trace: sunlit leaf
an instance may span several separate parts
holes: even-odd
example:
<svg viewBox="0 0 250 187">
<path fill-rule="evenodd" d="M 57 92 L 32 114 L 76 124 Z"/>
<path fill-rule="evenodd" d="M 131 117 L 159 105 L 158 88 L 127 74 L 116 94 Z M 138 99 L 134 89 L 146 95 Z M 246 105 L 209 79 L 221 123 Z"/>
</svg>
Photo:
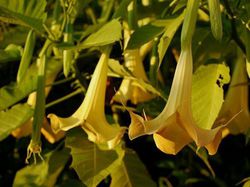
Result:
<svg viewBox="0 0 250 187">
<path fill-rule="evenodd" d="M 118 77 L 129 76 L 128 70 L 122 65 L 119 62 L 119 61 L 113 59 L 109 59 L 108 63 L 109 69 L 108 74 L 109 76 Z"/>
<path fill-rule="evenodd" d="M 100 29 L 104 24 L 105 23 L 99 23 L 97 24 L 88 26 L 81 34 L 81 39 L 85 38 L 91 34 L 97 32 L 99 28 Z"/>
<path fill-rule="evenodd" d="M 12 107 L 12 108 L 6 111 L 1 111 L 0 114 L 0 141 L 7 137 L 12 131 L 20 126 L 32 117 L 33 113 L 33 111 L 29 105 L 25 104 L 19 104 Z"/>
<path fill-rule="evenodd" d="M 140 47 L 144 44 L 152 40 L 157 36 L 164 32 L 164 27 L 155 26 L 150 24 L 148 25 L 147 25 L 140 27 L 133 32 L 127 46 L 127 49 L 135 49 Z"/>
<path fill-rule="evenodd" d="M 144 165 L 140 160 L 136 154 L 136 153 L 130 150 L 128 150 L 125 155 L 121 164 L 112 171 L 111 175 L 112 181 L 110 187 L 124 186 L 125 187 L 143 187 L 147 186 L 148 187 L 153 187 L 157 185 L 154 182 L 150 177 Z"/>
<path fill-rule="evenodd" d="M 192 109 L 194 116 L 196 122 L 199 127 L 207 129 L 211 129 L 215 120 L 216 119 L 221 107 L 224 100 L 223 95 L 224 91 L 223 90 L 223 85 L 229 83 L 230 80 L 229 69 L 226 65 L 220 64 L 212 64 L 205 66 L 200 66 L 195 73 L 193 78 L 192 93 Z"/>
<path fill-rule="evenodd" d="M 121 26 L 120 22 L 116 19 L 114 19 L 106 24 L 102 27 L 96 32 L 92 34 L 77 47 L 82 49 L 84 48 L 95 47 L 97 47 L 102 46 L 113 43 L 120 40 L 121 38 Z"/>
<path fill-rule="evenodd" d="M 70 130 L 66 138 L 66 146 L 71 149 L 71 154 L 73 158 L 72 166 L 76 171 L 80 179 L 84 183 L 89 187 L 94 187 L 98 184 L 110 174 L 110 172 L 114 166 L 113 164 L 115 160 L 117 160 L 118 156 L 116 152 L 112 150 L 102 150 L 95 144 L 89 141 L 87 137 L 80 128 L 75 128 Z"/>
<path fill-rule="evenodd" d="M 17 187 L 21 187 L 25 186 L 30 187 L 37 187 L 41 186 L 46 187 L 50 187 L 54 186 L 56 182 L 59 175 L 60 174 L 69 158 L 69 150 L 65 149 L 61 151 L 55 151 L 51 152 L 46 155 L 45 154 L 46 161 L 42 162 L 38 164 L 29 165 L 18 171 L 15 177 L 13 186 Z"/>
<path fill-rule="evenodd" d="M 6 22 L 11 23 L 18 24 L 30 27 L 40 32 L 43 28 L 43 21 L 46 19 L 47 15 L 44 11 L 45 11 L 46 3 L 47 5 L 46 0 L 0 0 L 0 20 Z"/>
</svg>

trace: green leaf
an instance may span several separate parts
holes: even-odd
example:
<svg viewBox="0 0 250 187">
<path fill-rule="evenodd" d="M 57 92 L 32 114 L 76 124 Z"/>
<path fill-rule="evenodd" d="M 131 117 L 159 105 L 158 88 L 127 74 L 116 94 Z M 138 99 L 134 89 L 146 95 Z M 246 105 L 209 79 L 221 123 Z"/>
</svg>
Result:
<svg viewBox="0 0 250 187">
<path fill-rule="evenodd" d="M 82 39 L 86 38 L 88 36 L 93 33 L 97 32 L 103 25 L 104 27 L 104 23 L 98 23 L 94 25 L 89 25 L 80 35 L 80 41 L 82 41 Z"/>
<path fill-rule="evenodd" d="M 0 89 L 0 111 L 7 108 L 11 106 L 22 99 L 23 99 L 29 94 L 37 88 L 37 76 L 38 70 L 36 64 L 34 62 L 28 70 L 26 75 L 22 81 L 21 84 L 14 83 L 14 82 L 1 88 Z M 59 61 L 54 59 L 50 59 L 48 63 L 46 72 L 47 76 L 48 77 L 52 75 L 56 74 L 60 71 L 62 67 L 62 63 Z"/>
<path fill-rule="evenodd" d="M 73 159 L 72 166 L 76 171 L 81 181 L 89 187 L 94 187 L 98 184 L 109 175 L 115 165 L 115 161 L 118 161 L 118 156 L 116 152 L 112 150 L 104 150 L 100 149 L 97 145 L 89 141 L 83 131 L 79 128 L 74 128 L 67 134 L 66 141 L 66 147 L 69 147 L 71 150 L 71 154 Z"/>
<path fill-rule="evenodd" d="M 129 74 L 127 69 L 122 65 L 120 64 L 118 60 L 110 59 L 109 58 L 108 64 L 109 70 L 108 75 L 114 77 L 121 77 L 128 76 L 131 74 Z"/>
<path fill-rule="evenodd" d="M 199 127 L 206 129 L 211 129 L 218 114 L 224 100 L 223 97 L 223 85 L 229 83 L 230 80 L 229 69 L 226 65 L 222 64 L 211 64 L 204 66 L 200 66 L 195 73 L 193 78 L 192 91 L 192 109 L 195 120 Z"/>
<path fill-rule="evenodd" d="M 111 44 L 121 39 L 121 32 L 122 28 L 120 22 L 116 19 L 114 19 L 106 24 L 102 27 L 96 32 L 92 34 L 77 47 L 82 49 L 92 47 L 97 47 L 106 45 Z"/>
<path fill-rule="evenodd" d="M 154 22 L 153 24 L 156 25 L 156 24 L 158 25 L 162 23 L 161 27 L 162 26 L 165 26 L 166 28 L 166 29 L 160 39 L 160 41 L 158 45 L 159 61 L 159 68 L 161 64 L 164 56 L 171 42 L 173 37 L 177 30 L 180 26 L 183 21 L 184 17 L 184 12 L 181 14 L 176 18 L 165 20 L 159 20 Z"/>
<path fill-rule="evenodd" d="M 24 49 L 21 60 L 18 71 L 17 76 L 17 82 L 20 82 L 23 78 L 24 77 L 31 62 L 32 61 L 33 53 L 35 46 L 36 38 L 34 30 L 30 30 L 26 39 L 26 41 Z"/>
<path fill-rule="evenodd" d="M 0 20 L 5 22 L 23 25 L 24 26 L 30 27 L 40 32 L 43 30 L 43 23 L 48 15 L 43 11 L 45 11 L 46 3 L 47 5 L 46 0 L 0 0 Z"/>
<path fill-rule="evenodd" d="M 29 105 L 25 104 L 17 104 L 10 109 L 6 111 L 1 111 L 0 114 L 0 141 L 7 137 L 11 132 L 22 125 L 33 116 L 33 110 Z"/>
<path fill-rule="evenodd" d="M 111 176 L 112 179 L 110 187 L 124 186 L 129 187 L 146 187 L 144 186 L 151 187 L 156 187 L 156 185 L 152 179 L 150 177 L 144 165 L 140 160 L 136 154 L 136 153 L 130 150 L 129 149 L 126 153 L 122 163 L 119 165 L 112 171 Z"/>
<path fill-rule="evenodd" d="M 155 26 L 150 24 L 143 26 L 136 29 L 131 36 L 130 41 L 129 39 L 128 44 L 126 48 L 127 49 L 135 49 L 140 47 L 144 44 L 152 40 L 159 35 L 164 32 L 164 27 Z"/>
<path fill-rule="evenodd" d="M 29 165 L 25 167 L 17 172 L 15 177 L 13 186 L 17 187 L 21 187 L 25 186 L 30 187 L 50 187 L 55 186 L 55 184 L 59 175 L 63 169 L 68 160 L 70 156 L 69 151 L 68 149 L 64 149 L 60 151 L 54 151 L 49 153 L 45 155 L 46 159 L 45 161 L 38 164 Z"/>
<path fill-rule="evenodd" d="M 13 45 L 15 44 L 11 44 L 7 46 L 4 50 L 0 50 L 0 63 L 4 63 L 18 60 L 21 58 L 22 48 L 21 46 Z"/>
</svg>

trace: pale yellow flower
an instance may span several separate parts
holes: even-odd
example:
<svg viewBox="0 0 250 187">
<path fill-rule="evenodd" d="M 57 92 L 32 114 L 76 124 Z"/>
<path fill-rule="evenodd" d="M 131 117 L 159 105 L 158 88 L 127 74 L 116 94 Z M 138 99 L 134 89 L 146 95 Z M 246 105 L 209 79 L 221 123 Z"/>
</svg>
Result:
<svg viewBox="0 0 250 187">
<path fill-rule="evenodd" d="M 73 115 L 67 118 L 63 118 L 59 117 L 54 114 L 49 114 L 48 116 L 51 120 L 52 129 L 56 132 L 62 130 L 66 131 L 77 126 L 81 126 L 88 135 L 89 140 L 97 143 L 106 144 L 111 148 L 112 148 L 118 144 L 125 131 L 125 128 L 114 125 L 110 125 L 107 121 L 105 115 L 104 108 L 106 85 L 108 66 L 109 53 L 106 52 L 102 54 L 94 72 L 86 94 L 84 100 L 80 106 Z"/>
<path fill-rule="evenodd" d="M 117 102 L 121 102 L 121 101 L 125 103 L 129 100 L 133 103 L 135 104 L 146 101 L 150 99 L 152 99 L 152 94 L 148 93 L 147 90 L 146 90 L 139 86 L 139 83 L 133 78 L 128 77 L 124 77 L 121 84 L 119 89 L 114 96 L 112 100 Z M 144 81 L 148 81 L 143 65 L 142 58 L 140 54 L 140 50 L 139 49 L 136 49 L 132 50 L 126 50 L 124 53 L 125 65 L 131 72 L 135 78 L 140 79 Z"/>
<path fill-rule="evenodd" d="M 131 112 L 129 112 L 131 117 L 131 123 L 129 129 L 129 136 L 131 140 L 142 135 L 148 134 L 152 134 L 157 147 L 162 151 L 168 154 L 176 154 L 186 145 L 193 141 L 195 142 L 198 148 L 204 146 L 206 147 L 210 154 L 215 154 L 221 139 L 221 131 L 224 126 L 220 126 L 214 129 L 209 130 L 198 127 L 193 118 L 191 107 L 192 78 L 192 57 L 191 45 L 183 49 L 182 49 L 178 63 L 176 69 L 170 93 L 167 104 L 163 110 L 157 117 L 150 121 L 146 121 L 138 115 Z"/>
</svg>

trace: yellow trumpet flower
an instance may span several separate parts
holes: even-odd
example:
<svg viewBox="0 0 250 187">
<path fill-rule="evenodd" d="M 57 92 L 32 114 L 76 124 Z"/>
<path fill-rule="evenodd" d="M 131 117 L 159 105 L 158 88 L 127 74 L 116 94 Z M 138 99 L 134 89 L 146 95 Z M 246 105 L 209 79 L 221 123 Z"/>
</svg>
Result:
<svg viewBox="0 0 250 187">
<path fill-rule="evenodd" d="M 115 102 L 120 102 L 122 101 L 126 103 L 129 99 L 133 104 L 137 104 L 137 103 L 146 101 L 152 98 L 152 95 L 146 91 L 146 90 L 139 86 L 136 80 L 129 77 L 124 77 L 119 89 L 116 93 L 112 100 L 117 101 Z M 125 64 L 125 65 L 131 72 L 136 78 L 146 81 L 148 80 L 144 69 L 142 60 L 139 49 L 136 49 L 132 50 L 127 50 L 124 52 Z"/>
<path fill-rule="evenodd" d="M 218 118 L 218 122 L 230 121 L 230 122 L 227 127 L 229 131 L 229 133 L 236 134 L 242 133 L 246 133 L 247 131 L 250 127 L 250 118 L 248 104 L 248 79 L 246 69 L 246 64 L 243 58 L 242 58 L 243 54 L 239 55 L 233 73 L 232 80 L 225 100 L 223 104 Z"/>
<path fill-rule="evenodd" d="M 152 134 L 157 147 L 162 151 L 168 154 L 176 154 L 186 145 L 193 141 L 195 142 L 198 148 L 205 146 L 210 154 L 215 154 L 221 139 L 221 131 L 224 126 L 220 126 L 214 129 L 203 129 L 197 126 L 193 118 L 191 107 L 192 78 L 192 57 L 191 44 L 182 50 L 180 56 L 176 69 L 170 93 L 167 104 L 163 110 L 157 117 L 150 121 L 146 121 L 140 116 L 129 111 L 131 118 L 131 123 L 129 129 L 129 136 L 131 140 L 142 135 L 148 134 Z"/>
<path fill-rule="evenodd" d="M 106 85 L 108 66 L 109 52 L 105 51 L 107 52 L 102 53 L 102 54 L 94 72 L 88 89 L 84 100 L 80 106 L 73 115 L 67 118 L 63 118 L 59 117 L 54 114 L 49 114 L 48 117 L 50 118 L 52 127 L 55 132 L 62 130 L 66 131 L 77 126 L 81 126 L 88 136 L 89 140 L 94 142 L 103 144 L 107 144 L 109 148 L 112 148 L 118 144 L 125 131 L 125 128 L 113 125 L 113 126 L 108 123 L 105 117 L 104 108 Z"/>
</svg>

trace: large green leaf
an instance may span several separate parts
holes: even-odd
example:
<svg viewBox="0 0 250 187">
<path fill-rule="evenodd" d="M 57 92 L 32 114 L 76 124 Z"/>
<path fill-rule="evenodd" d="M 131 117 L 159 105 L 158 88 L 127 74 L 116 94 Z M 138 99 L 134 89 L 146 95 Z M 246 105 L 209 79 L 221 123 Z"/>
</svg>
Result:
<svg viewBox="0 0 250 187">
<path fill-rule="evenodd" d="M 136 29 L 131 36 L 131 37 L 128 43 L 127 48 L 128 49 L 135 49 L 140 47 L 144 44 L 152 40 L 159 35 L 164 32 L 164 27 L 155 26 L 150 24 L 143 26 Z"/>
<path fill-rule="evenodd" d="M 112 171 L 111 176 L 112 179 L 110 187 L 115 187 L 119 186 L 128 187 L 156 187 L 156 185 L 152 179 L 150 177 L 144 165 L 140 160 L 136 154 L 136 153 L 130 150 L 128 150 L 125 155 L 123 159 L 123 162 L 119 165 Z"/>
<path fill-rule="evenodd" d="M 222 64 L 212 64 L 204 66 L 200 66 L 195 73 L 193 78 L 192 93 L 192 109 L 195 120 L 200 127 L 206 129 L 211 129 L 216 118 L 218 114 L 224 100 L 223 97 L 223 85 L 229 83 L 230 80 L 229 69 L 226 65 Z"/>
<path fill-rule="evenodd" d="M 0 141 L 7 137 L 11 132 L 17 128 L 22 125 L 33 116 L 33 111 L 29 105 L 25 104 L 19 104 L 6 111 L 1 111 L 0 114 Z"/>
<path fill-rule="evenodd" d="M 35 90 L 36 90 L 37 84 L 37 75 L 38 71 L 37 67 L 35 63 L 33 63 L 31 67 L 27 70 L 27 73 L 23 80 L 20 84 L 14 83 L 14 82 L 1 88 L 0 91 L 0 111 L 9 107 L 24 98 L 30 93 Z M 59 61 L 54 59 L 50 59 L 48 63 L 46 73 L 48 77 L 54 74 L 56 74 L 60 71 L 62 67 L 62 63 Z"/>
<path fill-rule="evenodd" d="M 31 187 L 50 187 L 55 186 L 55 184 L 59 175 L 63 169 L 70 156 L 69 151 L 68 149 L 63 149 L 65 150 L 51 152 L 46 155 L 45 156 L 46 160 L 45 161 L 38 164 L 29 165 L 25 167 L 17 172 L 15 177 L 13 186 L 16 187 L 24 187 L 22 186 Z"/>
<path fill-rule="evenodd" d="M 112 169 L 115 165 L 115 161 L 118 161 L 118 156 L 116 152 L 112 150 L 104 150 L 100 149 L 97 145 L 89 141 L 81 128 L 75 128 L 70 131 L 67 135 L 66 140 L 66 146 L 71 149 L 71 154 L 73 158 L 72 166 L 76 171 L 80 179 L 84 183 L 89 187 L 94 187 L 96 186 L 111 173 Z"/>
<path fill-rule="evenodd" d="M 47 3 L 46 4 L 46 0 L 0 0 L 0 20 L 6 22 L 11 23 L 18 24 L 30 27 L 38 31 L 44 30 L 43 29 L 43 22 L 46 18 L 45 8 Z"/>
<path fill-rule="evenodd" d="M 109 22 L 102 27 L 96 32 L 92 34 L 77 47 L 82 49 L 92 47 L 97 47 L 106 45 L 111 44 L 121 39 L 121 34 L 122 28 L 120 23 L 117 19 L 113 19 L 113 20 Z"/>
</svg>

